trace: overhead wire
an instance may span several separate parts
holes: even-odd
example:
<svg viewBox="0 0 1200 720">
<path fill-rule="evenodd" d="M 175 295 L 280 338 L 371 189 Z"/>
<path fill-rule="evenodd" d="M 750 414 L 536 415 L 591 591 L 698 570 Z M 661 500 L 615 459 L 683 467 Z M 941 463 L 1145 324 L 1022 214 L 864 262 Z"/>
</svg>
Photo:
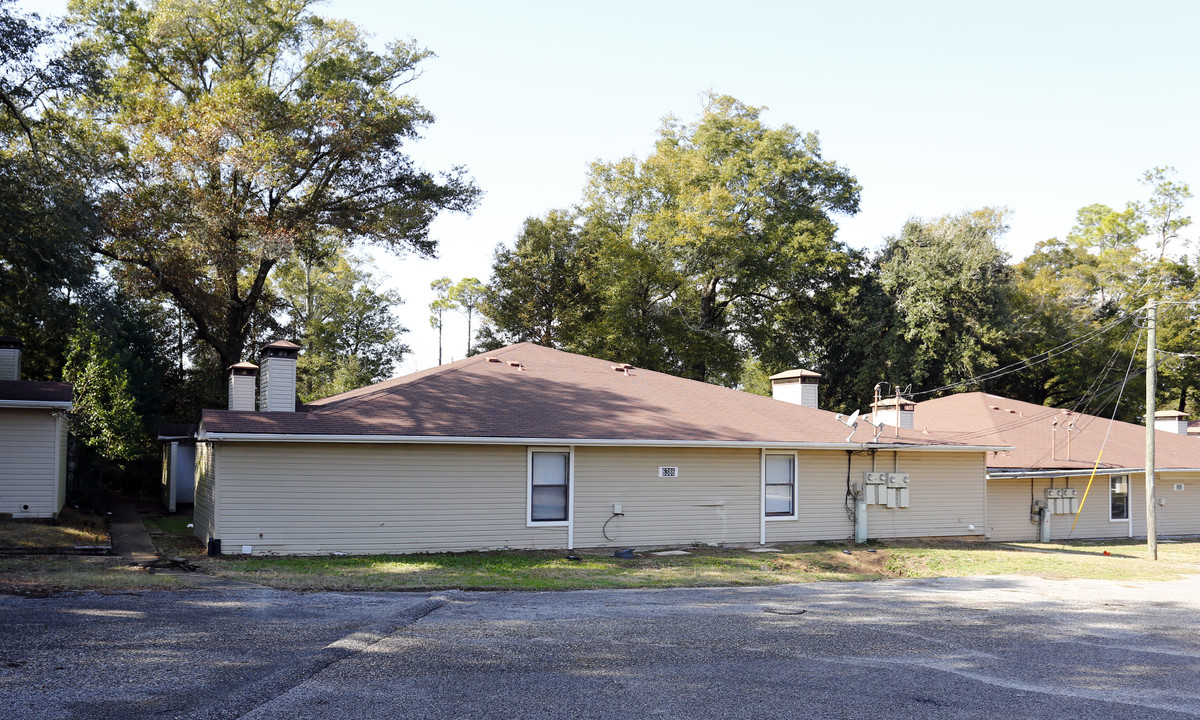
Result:
<svg viewBox="0 0 1200 720">
<path fill-rule="evenodd" d="M 1031 424 L 1043 421 L 1060 414 L 1065 410 L 1079 414 L 1083 421 L 1078 427 L 1082 430 L 1091 424 L 1094 414 L 1086 411 L 1094 407 L 1107 405 L 1114 392 L 1119 390 L 1128 382 L 1128 378 L 1144 374 L 1144 369 L 1110 384 L 1096 387 L 1096 383 L 1101 381 L 1106 372 L 1098 375 L 1099 380 L 1094 380 L 1087 390 L 1064 407 L 1047 407 L 1044 412 L 1020 417 L 982 429 L 955 433 L 945 433 L 946 438 L 962 441 L 1016 429 Z M 1119 346 L 1110 358 L 1108 365 L 1123 353 Z M 1130 353 L 1131 362 L 1136 356 L 1137 347 L 1141 344 L 1139 339 Z M 1127 333 L 1121 342 L 1128 342 L 1133 333 Z"/>
<path fill-rule="evenodd" d="M 1046 351 L 979 375 L 935 388 L 907 393 L 911 397 L 932 394 L 994 379 L 1039 365 L 1094 340 L 1100 335 L 1140 312 L 1140 309 L 1122 314 L 1105 325 L 1094 329 L 1083 335 Z"/>
<path fill-rule="evenodd" d="M 1133 353 L 1131 353 L 1130 361 L 1121 390 L 1117 397 L 1105 436 L 1103 440 L 1094 465 L 1079 506 L 1066 539 L 1069 540 L 1073 534 L 1079 517 L 1082 513 L 1091 487 L 1095 478 L 1108 439 L 1120 405 L 1120 401 L 1129 378 L 1136 352 L 1136 345 Z M 1147 418 L 1148 425 L 1154 420 Z"/>
</svg>

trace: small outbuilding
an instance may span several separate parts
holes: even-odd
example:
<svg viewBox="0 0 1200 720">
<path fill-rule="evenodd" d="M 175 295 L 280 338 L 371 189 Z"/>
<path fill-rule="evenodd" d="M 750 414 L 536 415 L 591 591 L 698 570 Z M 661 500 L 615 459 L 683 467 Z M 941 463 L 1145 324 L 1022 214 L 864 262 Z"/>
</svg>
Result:
<svg viewBox="0 0 1200 720">
<path fill-rule="evenodd" d="M 159 424 L 158 429 L 158 440 L 162 447 L 161 501 L 169 512 L 176 512 L 180 505 L 190 505 L 194 503 L 195 481 L 195 424 Z"/>
<path fill-rule="evenodd" d="M 16 518 L 55 518 L 64 506 L 66 497 L 68 413 L 72 409 L 73 391 L 70 383 L 20 380 L 23 345 L 19 339 L 9 336 L 0 336 L 0 513 L 10 514 Z"/>
</svg>

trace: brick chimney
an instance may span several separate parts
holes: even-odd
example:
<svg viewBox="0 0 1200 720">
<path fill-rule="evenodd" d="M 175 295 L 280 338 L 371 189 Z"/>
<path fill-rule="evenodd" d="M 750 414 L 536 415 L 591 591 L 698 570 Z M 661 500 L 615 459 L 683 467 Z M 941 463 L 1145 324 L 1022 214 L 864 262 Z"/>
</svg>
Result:
<svg viewBox="0 0 1200 720">
<path fill-rule="evenodd" d="M 247 411 L 251 412 L 255 411 L 256 389 L 256 381 L 258 373 L 258 366 L 248 362 L 240 362 L 229 367 L 228 398 L 228 409 L 235 411 Z"/>
<path fill-rule="evenodd" d="M 294 412 L 296 408 L 296 365 L 300 346 L 289 341 L 279 340 L 263 346 L 262 353 L 259 389 L 259 410 L 266 412 Z"/>
<path fill-rule="evenodd" d="M 14 336 L 0 336 L 0 380 L 21 380 L 21 365 L 23 342 Z"/>
<path fill-rule="evenodd" d="M 816 372 L 804 369 L 792 369 L 769 377 L 772 384 L 772 397 L 778 400 L 813 408 L 818 408 L 818 391 L 819 381 L 822 376 Z"/>
</svg>

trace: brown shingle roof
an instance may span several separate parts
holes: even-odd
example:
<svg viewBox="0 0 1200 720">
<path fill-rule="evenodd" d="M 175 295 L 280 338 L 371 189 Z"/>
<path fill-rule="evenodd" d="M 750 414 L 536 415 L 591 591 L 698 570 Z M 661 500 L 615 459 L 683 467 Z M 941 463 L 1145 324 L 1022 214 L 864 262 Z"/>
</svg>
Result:
<svg viewBox="0 0 1200 720">
<path fill-rule="evenodd" d="M 1145 468 L 1145 426 L 1115 421 L 1109 431 L 1109 419 L 1047 407 L 980 392 L 953 395 L 917 403 L 913 426 L 936 432 L 959 442 L 1014 446 L 1011 452 L 988 453 L 988 467 L 1004 470 L 1076 470 L 1091 469 L 1099 459 L 1101 468 Z M 1200 468 L 1200 440 L 1158 430 L 1155 435 L 1155 463 L 1157 468 Z M 1074 432 L 1066 431 L 1073 422 Z M 1059 427 L 1052 428 L 1056 419 Z"/>
<path fill-rule="evenodd" d="M 20 402 L 73 402 L 72 384 L 64 382 L 34 381 L 20 380 L 2 380 L 0 384 L 0 400 Z"/>
<path fill-rule="evenodd" d="M 294 413 L 239 412 L 207 409 L 202 417 L 208 434 L 245 433 L 431 437 L 524 438 L 690 442 L 771 442 L 843 444 L 851 431 L 830 413 L 739 391 L 636 368 L 628 369 L 608 361 L 523 343 L 313 402 Z M 937 437 L 906 430 L 898 441 L 888 432 L 880 441 L 923 445 L 940 444 Z M 863 422 L 854 435 L 855 443 L 870 442 L 873 430 Z"/>
</svg>

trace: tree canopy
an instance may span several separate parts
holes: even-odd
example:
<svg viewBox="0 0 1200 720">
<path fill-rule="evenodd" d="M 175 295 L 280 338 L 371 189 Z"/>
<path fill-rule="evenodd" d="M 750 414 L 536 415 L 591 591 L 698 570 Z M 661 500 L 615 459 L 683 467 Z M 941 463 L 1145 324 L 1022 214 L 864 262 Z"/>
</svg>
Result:
<svg viewBox="0 0 1200 720">
<path fill-rule="evenodd" d="M 164 0 L 147 6 L 128 0 L 72 0 L 70 22 L 88 38 L 85 46 L 102 59 L 107 76 L 106 91 L 83 94 L 74 107 L 96 127 L 102 173 L 95 179 L 103 230 L 91 241 L 93 250 L 120 265 L 126 285 L 149 294 L 163 292 L 192 320 L 197 338 L 211 346 L 225 366 L 239 361 L 272 269 L 293 253 L 316 263 L 358 239 L 397 253 L 433 254 L 437 245 L 427 231 L 438 212 L 470 210 L 479 192 L 459 167 L 437 177 L 417 167 L 404 149 L 434 117 L 413 97 L 400 92 L 429 53 L 412 43 L 391 43 L 383 53 L 372 52 L 356 25 L 314 15 L 311 0 Z"/>
<path fill-rule="evenodd" d="M 686 124 L 671 116 L 664 121 L 653 153 L 642 162 L 633 157 L 594 164 L 579 207 L 527 221 L 515 250 L 498 249 L 486 311 L 503 338 L 533 339 L 604 357 L 612 357 L 696 379 L 732 383 L 740 374 L 744 347 L 792 364 L 814 338 L 795 317 L 810 318 L 845 279 L 853 257 L 835 237 L 835 215 L 856 213 L 860 187 L 848 171 L 822 156 L 817 136 L 786 125 L 773 129 L 761 120 L 762 109 L 714 93 L 696 120 Z"/>
</svg>

